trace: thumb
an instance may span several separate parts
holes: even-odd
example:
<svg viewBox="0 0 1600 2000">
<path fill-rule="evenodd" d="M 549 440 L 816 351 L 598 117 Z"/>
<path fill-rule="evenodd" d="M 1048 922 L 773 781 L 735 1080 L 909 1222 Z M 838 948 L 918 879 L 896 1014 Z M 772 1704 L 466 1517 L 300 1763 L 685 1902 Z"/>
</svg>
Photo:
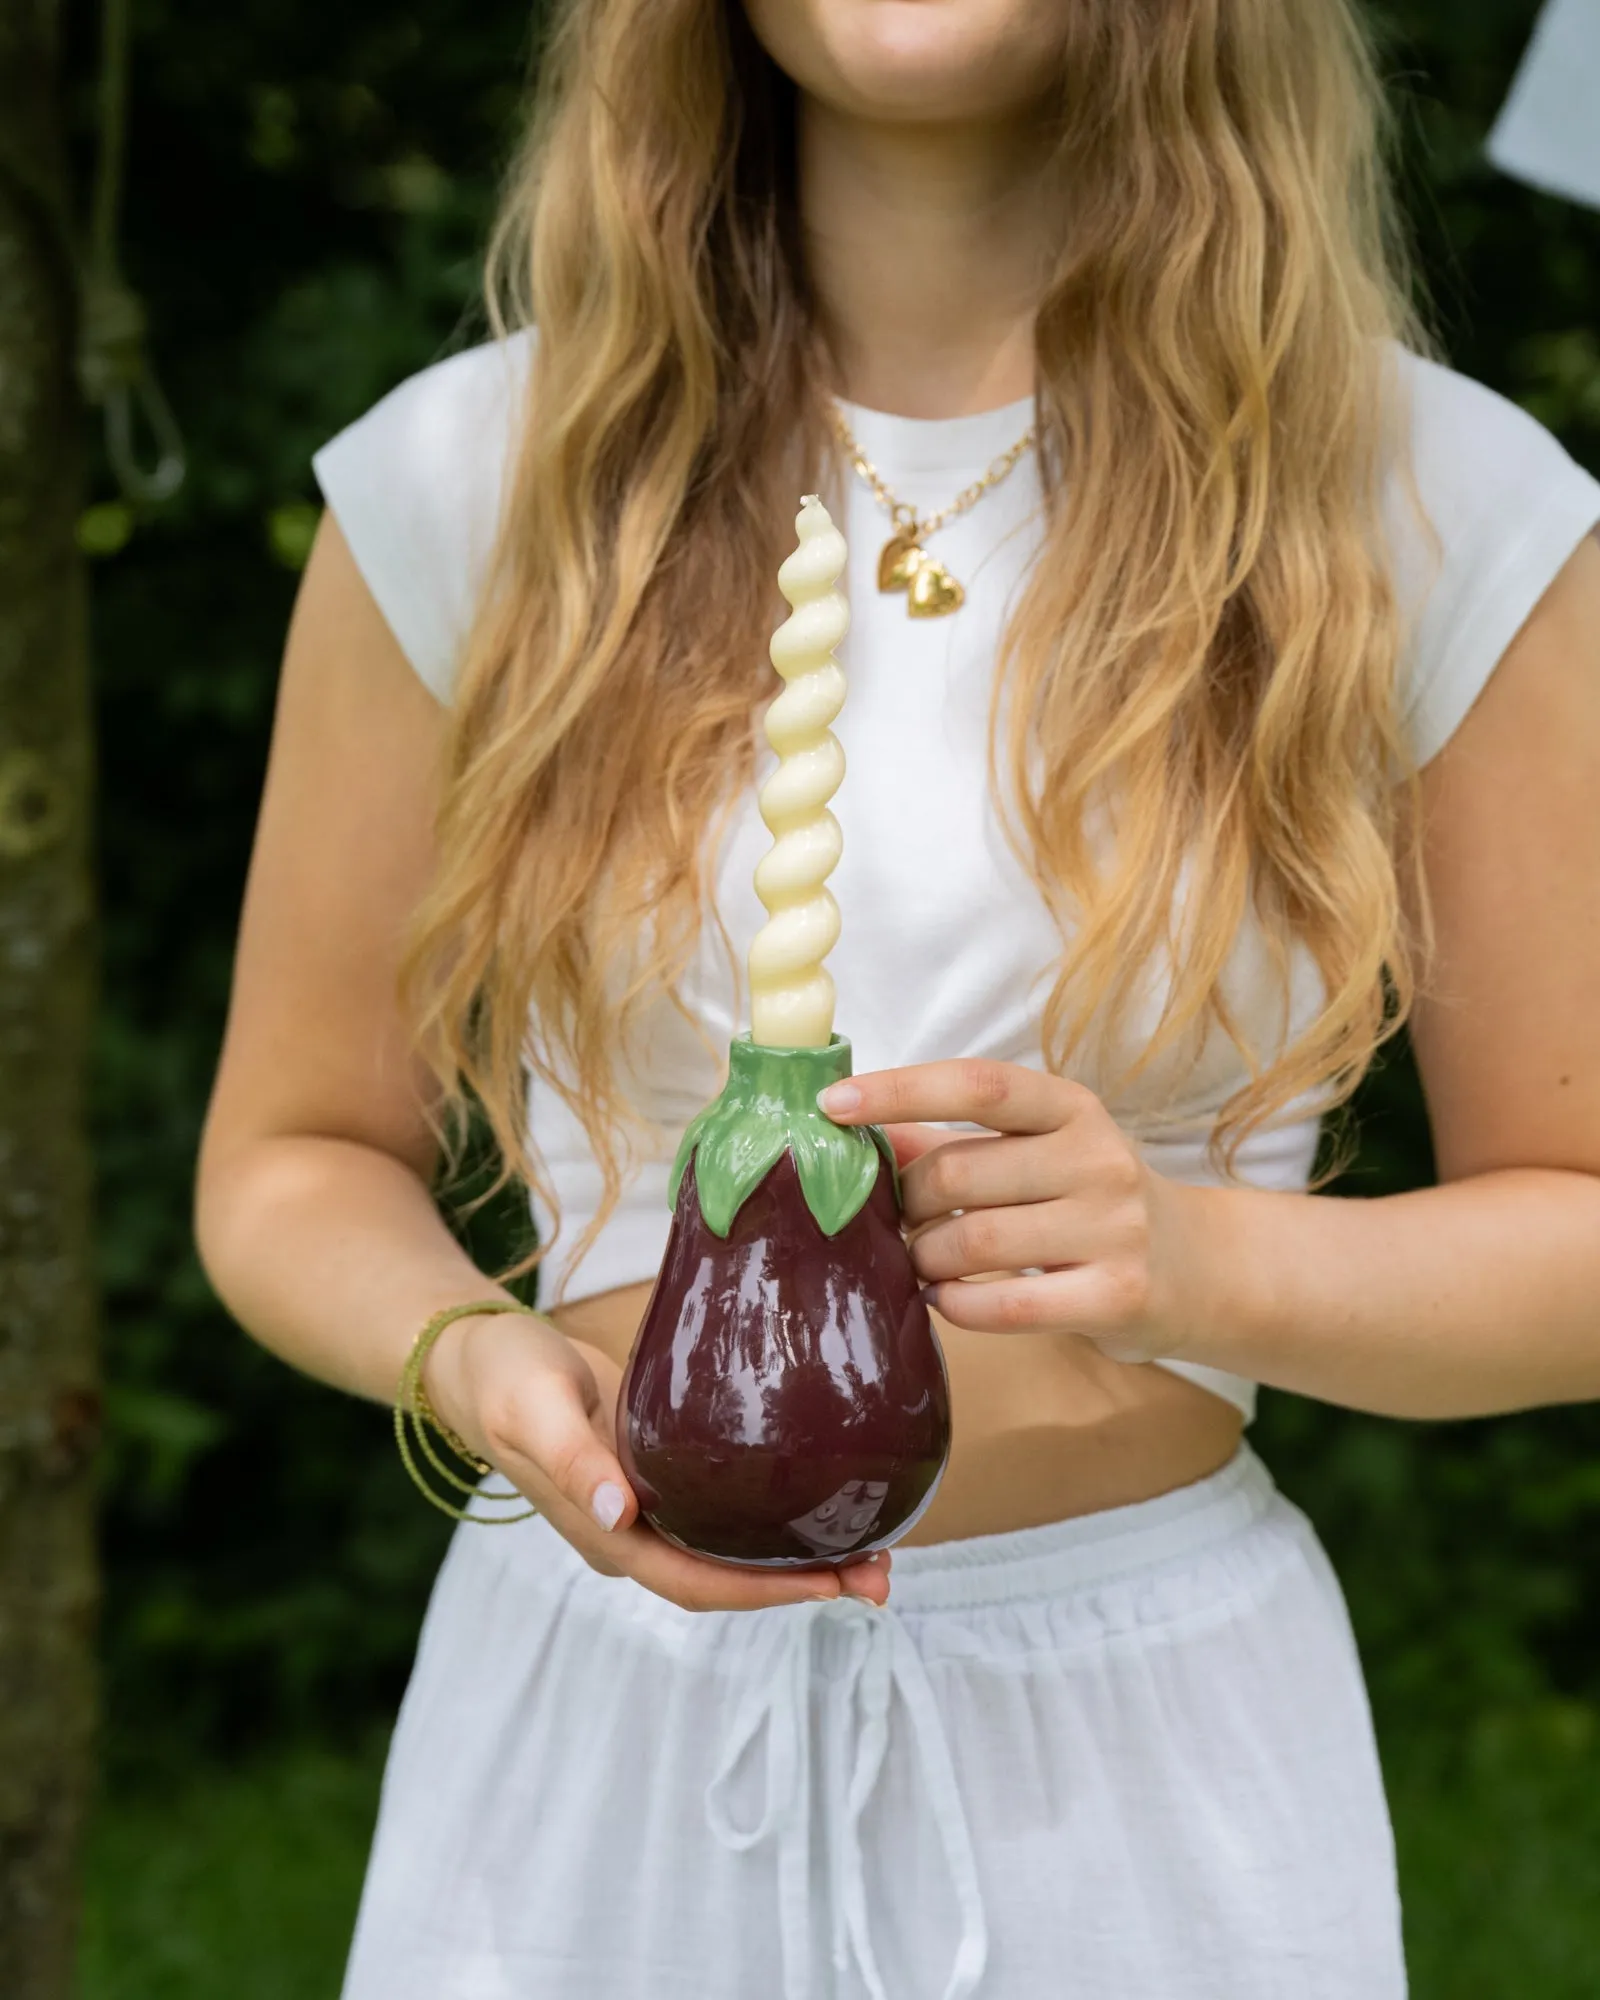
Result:
<svg viewBox="0 0 1600 2000">
<path fill-rule="evenodd" d="M 576 1371 L 555 1370 L 533 1385 L 517 1426 L 518 1436 L 506 1440 L 513 1450 L 532 1464 L 543 1485 L 587 1519 L 608 1530 L 630 1525 L 637 1517 L 637 1502 L 615 1453 L 596 1432 L 594 1417 L 598 1413 L 593 1381 L 580 1361 Z"/>
</svg>

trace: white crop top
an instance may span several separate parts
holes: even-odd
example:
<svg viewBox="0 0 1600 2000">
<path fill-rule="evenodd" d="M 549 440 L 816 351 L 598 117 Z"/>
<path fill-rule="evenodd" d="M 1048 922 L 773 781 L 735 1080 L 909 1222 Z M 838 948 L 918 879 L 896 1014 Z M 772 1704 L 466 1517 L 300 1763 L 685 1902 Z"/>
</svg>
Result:
<svg viewBox="0 0 1600 2000">
<path fill-rule="evenodd" d="M 969 1054 L 1040 1066 L 1040 1012 L 1061 947 L 1051 919 L 1001 832 L 986 775 L 988 703 L 997 639 L 1035 550 L 1040 487 L 1031 453 L 1002 485 L 936 534 L 933 549 L 968 592 L 955 616 L 911 622 L 903 595 L 880 595 L 873 574 L 888 522 L 862 483 L 824 494 L 849 543 L 851 628 L 839 651 L 850 691 L 836 727 L 848 772 L 833 805 L 844 831 L 844 856 L 831 883 L 843 913 L 843 933 L 829 960 L 856 1072 Z M 1439 546 L 1422 531 L 1398 477 L 1388 500 L 1386 529 L 1407 631 L 1402 667 L 1412 746 L 1423 763 L 1447 741 L 1547 585 L 1600 516 L 1600 486 L 1519 408 L 1463 377 L 1407 354 L 1416 483 Z M 410 378 L 315 454 L 316 475 L 374 598 L 421 679 L 445 702 L 490 551 L 530 335 L 460 353 Z M 544 1297 L 574 1299 L 655 1275 L 668 1237 L 667 1172 L 682 1128 L 720 1087 L 719 1066 L 666 1002 L 652 1019 L 629 1085 L 660 1141 L 631 1174 L 620 1206 L 578 1264 L 570 1249 L 597 1210 L 600 1178 L 580 1125 L 547 1087 L 532 1086 L 530 1122 L 562 1205 L 559 1232 L 535 1209 L 544 1242 Z M 897 496 L 927 512 L 945 504 L 1029 426 L 1030 403 L 967 417 L 922 421 L 845 405 L 850 428 Z M 1219 1106 L 1245 1080 L 1237 1051 L 1217 1032 L 1190 1065 L 1158 1064 L 1108 1107 L 1161 1173 L 1192 1182 L 1214 1181 L 1205 1146 Z M 740 954 L 764 917 L 751 878 L 770 841 L 750 790 L 715 861 L 718 909 Z M 1248 1143 L 1236 1170 L 1256 1186 L 1304 1188 L 1317 1144 L 1317 1118 L 1305 1109 Z M 717 1050 L 748 1025 L 747 1003 L 710 937 L 691 966 L 681 996 Z M 1244 932 L 1227 975 L 1234 1011 L 1267 1030 L 1282 1016 L 1257 934 Z M 1254 1385 L 1216 1370 L 1176 1361 L 1163 1364 L 1252 1413 Z M 1290 1024 L 1308 1019 L 1319 999 L 1315 968 L 1303 957 L 1292 977 Z M 756 785 L 772 764 L 763 746 Z"/>
</svg>

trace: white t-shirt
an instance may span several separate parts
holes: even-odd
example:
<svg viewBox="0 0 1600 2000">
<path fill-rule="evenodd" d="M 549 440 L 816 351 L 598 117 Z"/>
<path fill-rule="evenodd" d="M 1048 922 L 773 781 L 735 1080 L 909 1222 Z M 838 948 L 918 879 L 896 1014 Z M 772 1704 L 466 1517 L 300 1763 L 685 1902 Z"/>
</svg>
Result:
<svg viewBox="0 0 1600 2000">
<path fill-rule="evenodd" d="M 829 961 L 856 1072 L 971 1054 L 1041 1066 L 1040 1015 L 1062 947 L 1041 898 L 1004 837 L 987 784 L 988 705 L 998 638 L 1037 547 L 1040 492 L 1032 453 L 998 488 L 929 539 L 929 548 L 966 587 L 966 605 L 946 618 L 911 621 L 905 596 L 879 593 L 874 572 L 889 523 L 862 482 L 825 496 L 848 541 L 851 630 L 838 651 L 850 688 L 836 727 L 848 772 L 833 805 L 844 832 L 844 855 L 832 880 L 844 927 Z M 1494 393 L 1434 364 L 1405 355 L 1417 491 L 1435 532 L 1425 533 L 1400 478 L 1386 498 L 1386 530 L 1405 620 L 1404 701 L 1415 755 L 1424 763 L 1449 739 L 1535 603 L 1600 514 L 1600 488 L 1533 419 Z M 530 335 L 461 353 L 411 378 L 315 454 L 316 476 L 377 603 L 423 682 L 446 702 L 491 547 Z M 559 1232 L 535 1209 L 547 1253 L 544 1297 L 573 1299 L 655 1275 L 668 1237 L 667 1172 L 681 1130 L 720 1086 L 718 1065 L 668 1003 L 654 1014 L 629 1084 L 658 1141 L 630 1172 L 621 1206 L 576 1266 L 570 1249 L 597 1209 L 601 1179 L 580 1125 L 546 1086 L 531 1086 L 530 1123 L 562 1205 Z M 1246 1080 L 1238 1051 L 1216 1031 L 1193 1062 L 1163 1061 L 1118 1095 L 1090 1067 L 1078 1070 L 1161 1172 L 1193 1183 L 1216 1180 L 1205 1146 L 1222 1102 Z M 959 418 L 922 421 L 844 405 L 857 441 L 897 496 L 925 512 L 943 506 L 1028 428 L 1030 403 Z M 770 841 L 754 799 L 772 760 L 763 748 L 754 781 L 714 861 L 719 912 L 741 953 L 763 919 L 752 876 Z M 1236 1170 L 1256 1186 L 1304 1188 L 1316 1149 L 1317 1118 L 1303 1105 L 1245 1146 Z M 681 991 L 716 1050 L 748 1026 L 747 1004 L 713 938 L 705 939 Z M 1245 931 L 1226 974 L 1232 1011 L 1269 1041 L 1284 1017 L 1259 934 Z M 1219 1371 L 1177 1361 L 1165 1364 L 1251 1412 L 1253 1385 Z M 1290 1030 L 1315 1013 L 1320 994 L 1314 965 L 1301 953 L 1290 984 Z M 1126 1041 L 1147 1040 L 1160 1006 L 1155 974 Z"/>
</svg>

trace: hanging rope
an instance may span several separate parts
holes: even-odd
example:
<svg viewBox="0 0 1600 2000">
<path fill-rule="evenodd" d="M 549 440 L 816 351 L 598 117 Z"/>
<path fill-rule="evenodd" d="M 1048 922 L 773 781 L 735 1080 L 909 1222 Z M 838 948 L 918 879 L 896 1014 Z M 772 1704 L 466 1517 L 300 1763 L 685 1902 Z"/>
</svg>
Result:
<svg viewBox="0 0 1600 2000">
<path fill-rule="evenodd" d="M 103 409 L 107 455 L 120 490 L 128 500 L 157 504 L 175 496 L 188 469 L 182 435 L 147 354 L 145 307 L 121 275 L 117 251 L 125 151 L 130 0 L 103 0 L 98 156 L 87 260 L 83 278 L 79 369 L 84 395 Z M 155 448 L 154 464 L 140 464 L 134 438 L 136 416 L 141 420 Z"/>
</svg>

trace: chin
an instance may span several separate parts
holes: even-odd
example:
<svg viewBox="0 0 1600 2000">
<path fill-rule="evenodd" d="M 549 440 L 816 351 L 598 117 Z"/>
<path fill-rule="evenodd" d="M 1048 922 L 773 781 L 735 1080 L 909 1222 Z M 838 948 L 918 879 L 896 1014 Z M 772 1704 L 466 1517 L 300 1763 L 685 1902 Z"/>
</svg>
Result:
<svg viewBox="0 0 1600 2000">
<path fill-rule="evenodd" d="M 744 0 L 752 26 L 769 55 L 806 93 L 847 114 L 898 120 L 954 122 L 1012 115 L 1036 102 L 1061 44 L 1060 0 Z"/>
</svg>

